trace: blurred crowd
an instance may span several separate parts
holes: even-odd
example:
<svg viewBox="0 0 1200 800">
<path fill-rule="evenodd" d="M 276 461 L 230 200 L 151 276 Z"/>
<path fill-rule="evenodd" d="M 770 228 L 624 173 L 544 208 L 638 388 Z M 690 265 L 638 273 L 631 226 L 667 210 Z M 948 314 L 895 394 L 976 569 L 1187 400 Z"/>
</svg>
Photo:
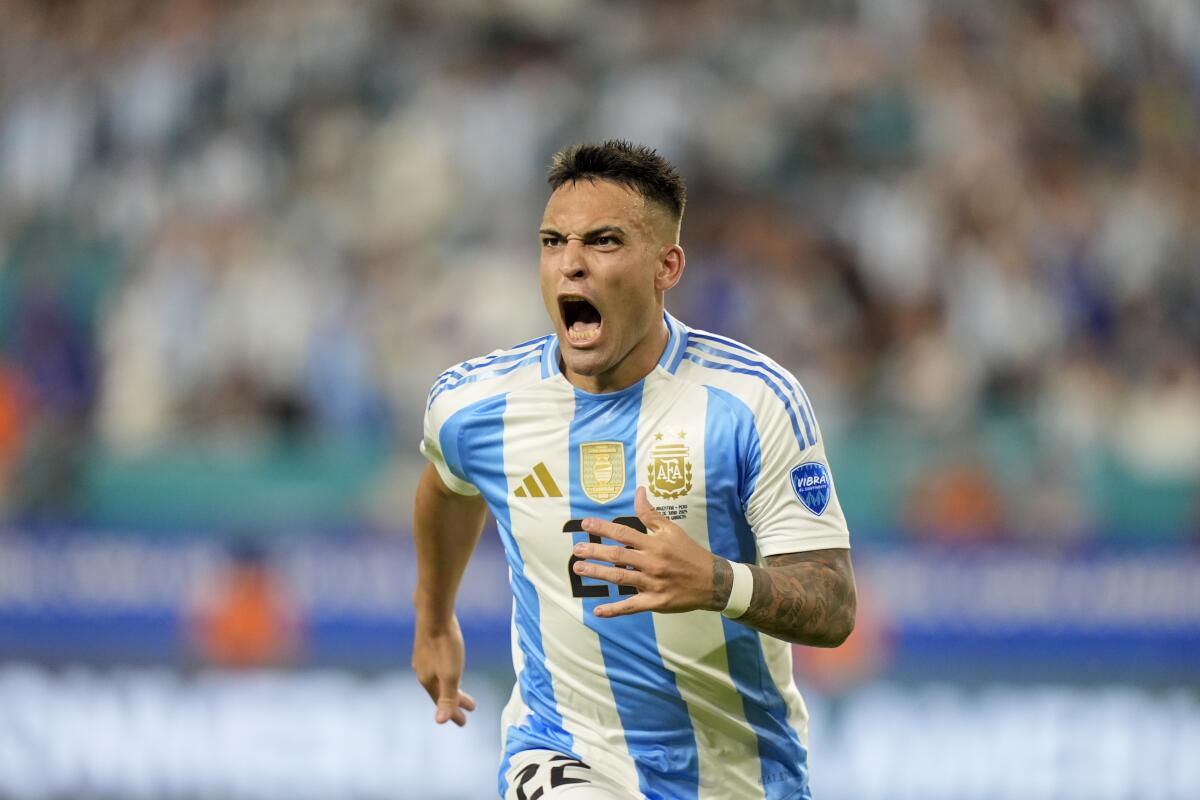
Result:
<svg viewBox="0 0 1200 800">
<path fill-rule="evenodd" d="M 427 386 L 446 365 L 547 330 L 536 287 L 536 226 L 547 192 L 542 176 L 551 153 L 569 142 L 620 137 L 654 146 L 681 166 L 691 196 L 683 230 L 689 272 L 667 306 L 685 322 L 736 337 L 773 355 L 805 383 L 831 440 L 899 434 L 913 460 L 895 512 L 897 524 L 939 535 L 1026 527 L 1041 535 L 1105 527 L 1086 487 L 1097 463 L 1117 465 L 1099 493 L 1121 495 L 1130 480 L 1197 488 L 1200 470 L 1200 5 L 1172 0 L 1031 1 L 831 0 L 816 3 L 552 0 L 333 3 L 319 0 L 9 0 L 0 9 L 0 505 L 9 519 L 35 513 L 81 514 L 76 493 L 96 452 L 135 454 L 197 442 L 296 439 L 391 445 L 397 455 L 386 493 L 408 494 Z M 978 441 L 998 424 L 1012 424 L 1022 478 L 1012 482 Z"/>
</svg>

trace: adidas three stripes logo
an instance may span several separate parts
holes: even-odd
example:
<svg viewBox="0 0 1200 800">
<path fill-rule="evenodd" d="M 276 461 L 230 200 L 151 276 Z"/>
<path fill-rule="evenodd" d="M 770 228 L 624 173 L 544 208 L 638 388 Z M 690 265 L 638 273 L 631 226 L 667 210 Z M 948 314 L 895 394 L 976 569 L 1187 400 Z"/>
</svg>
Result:
<svg viewBox="0 0 1200 800">
<path fill-rule="evenodd" d="M 544 463 L 540 462 L 534 466 L 531 473 L 525 476 L 521 486 L 517 487 L 513 494 L 517 497 L 550 497 L 554 498 L 562 497 L 562 493 Z"/>
</svg>

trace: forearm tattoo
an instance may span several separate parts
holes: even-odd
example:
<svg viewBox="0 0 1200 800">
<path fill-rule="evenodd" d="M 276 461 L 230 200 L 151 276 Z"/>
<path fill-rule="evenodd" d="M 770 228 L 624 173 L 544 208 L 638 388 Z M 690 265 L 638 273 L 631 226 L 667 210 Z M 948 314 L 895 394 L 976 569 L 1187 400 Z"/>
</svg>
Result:
<svg viewBox="0 0 1200 800">
<path fill-rule="evenodd" d="M 856 591 L 848 549 L 829 549 L 767 557 L 766 568 L 750 566 L 755 578 L 750 607 L 738 621 L 763 632 L 794 643 L 831 648 L 841 644 L 853 629 L 856 609 Z"/>
<path fill-rule="evenodd" d="M 712 593 L 712 604 L 713 610 L 721 610 L 725 608 L 730 596 L 732 588 L 732 568 L 727 560 L 721 558 L 713 558 Z"/>
</svg>

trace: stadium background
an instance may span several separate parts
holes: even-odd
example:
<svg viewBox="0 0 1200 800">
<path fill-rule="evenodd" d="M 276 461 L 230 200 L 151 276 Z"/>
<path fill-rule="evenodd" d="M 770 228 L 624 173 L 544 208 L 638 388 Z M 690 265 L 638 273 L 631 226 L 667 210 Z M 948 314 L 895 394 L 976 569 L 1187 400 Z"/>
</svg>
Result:
<svg viewBox="0 0 1200 800">
<path fill-rule="evenodd" d="M 771 354 L 800 376 L 817 408 L 854 540 L 863 609 L 854 639 L 838 652 L 797 651 L 797 675 L 813 710 L 813 784 L 821 800 L 1200 797 L 1200 47 L 1200 7 L 1188 0 L 1033 2 L 862 0 L 781 3 L 452 0 L 436 3 L 5 0 L 0 12 L 0 793 L 8 798 L 485 798 L 493 786 L 498 712 L 509 685 L 507 588 L 498 541 L 486 534 L 462 594 L 470 688 L 482 703 L 465 730 L 440 729 L 407 668 L 413 579 L 409 522 L 424 393 L 445 365 L 545 331 L 533 270 L 546 160 L 564 142 L 617 136 L 653 145 L 679 164 L 691 187 L 684 234 L 690 269 L 668 307 L 688 323 L 735 336 Z"/>
</svg>

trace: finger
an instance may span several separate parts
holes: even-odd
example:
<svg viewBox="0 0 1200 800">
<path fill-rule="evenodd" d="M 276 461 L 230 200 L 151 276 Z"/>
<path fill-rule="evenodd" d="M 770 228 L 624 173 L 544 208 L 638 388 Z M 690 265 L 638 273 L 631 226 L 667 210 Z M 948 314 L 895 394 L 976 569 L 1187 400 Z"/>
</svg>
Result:
<svg viewBox="0 0 1200 800">
<path fill-rule="evenodd" d="M 628 615 L 644 611 L 652 610 L 650 603 L 646 598 L 646 594 L 640 594 L 619 602 L 599 605 L 594 608 L 594 616 L 606 618 Z"/>
<path fill-rule="evenodd" d="M 579 558 L 600 560 L 616 565 L 627 565 L 639 568 L 643 565 L 644 559 L 643 555 L 626 546 L 595 544 L 587 542 L 582 542 L 575 545 L 573 549 L 574 554 Z"/>
<path fill-rule="evenodd" d="M 460 707 L 469 711 L 474 711 L 477 705 L 475 700 L 472 696 L 465 692 L 459 691 L 459 703 Z"/>
<path fill-rule="evenodd" d="M 439 683 L 440 691 L 437 700 L 437 710 L 434 718 L 439 725 L 451 719 L 461 726 L 465 721 L 465 717 L 459 709 L 458 699 L 460 694 L 458 687 L 459 675 L 450 675 L 443 677 L 439 676 Z M 457 717 L 462 717 L 461 723 Z"/>
<path fill-rule="evenodd" d="M 595 578 L 619 585 L 626 585 L 640 587 L 644 579 L 643 574 L 638 572 L 621 568 L 591 564 L 584 561 L 577 561 L 574 566 L 574 571 L 580 575 Z"/>
<path fill-rule="evenodd" d="M 645 534 L 623 525 L 619 525 L 610 521 L 594 518 L 587 518 L 582 521 L 582 526 L 585 532 L 596 534 L 635 548 L 645 544 Z"/>
<path fill-rule="evenodd" d="M 655 532 L 660 531 L 671 522 L 649 502 L 645 487 L 639 486 L 635 493 L 635 512 L 637 516 L 645 525 L 648 531 Z"/>
<path fill-rule="evenodd" d="M 435 721 L 439 724 L 443 724 L 448 721 L 453 721 L 457 726 L 462 727 L 466 722 L 466 716 L 463 710 L 459 706 L 459 697 L 452 698 L 440 698 L 438 701 L 438 706 L 435 716 Z"/>
</svg>

